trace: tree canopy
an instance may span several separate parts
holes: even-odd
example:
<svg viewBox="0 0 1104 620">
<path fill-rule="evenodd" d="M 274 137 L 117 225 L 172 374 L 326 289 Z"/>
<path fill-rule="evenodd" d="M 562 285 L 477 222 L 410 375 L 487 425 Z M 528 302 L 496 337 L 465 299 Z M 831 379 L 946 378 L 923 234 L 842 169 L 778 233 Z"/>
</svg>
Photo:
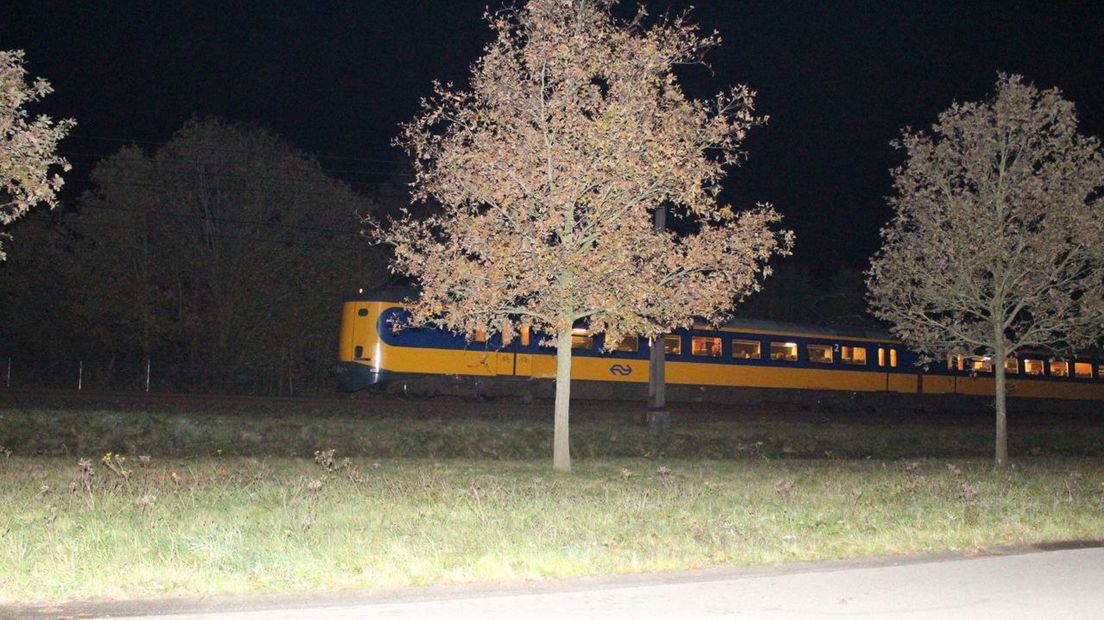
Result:
<svg viewBox="0 0 1104 620">
<path fill-rule="evenodd" d="M 0 51 L 0 262 L 5 258 L 3 241 L 6 234 L 2 231 L 32 207 L 39 204 L 56 206 L 56 194 L 63 184 L 62 176 L 51 170 L 56 167 L 66 171 L 70 169 L 68 162 L 56 154 L 57 143 L 64 137 L 75 123 L 72 119 L 55 122 L 45 115 L 30 118 L 24 106 L 39 100 L 52 91 L 51 84 L 40 78 L 28 83 L 24 63 L 24 52 L 17 51 Z"/>
<path fill-rule="evenodd" d="M 870 304 L 876 316 L 891 323 L 893 332 L 932 360 L 951 354 L 991 356 L 996 379 L 998 428 L 997 465 L 1006 462 L 1004 360 L 1022 351 L 1044 349 L 1060 353 L 1091 344 L 1104 333 L 1104 210 L 1099 193 L 1104 184 L 1104 160 L 1096 138 L 1079 135 L 1074 107 L 1057 89 L 1040 90 L 1016 76 L 999 76 L 995 95 L 982 102 L 957 103 L 941 114 L 930 132 L 906 130 L 898 146 L 906 152 L 906 163 L 894 171 L 895 195 L 889 199 L 896 216 L 882 232 L 884 242 L 869 271 Z"/>
<path fill-rule="evenodd" d="M 781 218 L 769 204 L 738 212 L 718 199 L 726 168 L 740 162 L 745 132 L 766 120 L 753 112 L 754 92 L 739 85 L 705 102 L 688 99 L 680 89 L 674 67 L 702 61 L 702 54 L 719 43 L 717 36 L 703 36 L 684 16 L 662 19 L 648 27 L 643 9 L 629 22 L 613 17 L 611 0 L 532 0 L 523 7 L 487 14 L 496 37 L 473 67 L 469 90 L 441 84 L 415 120 L 404 126 L 399 142 L 415 159 L 414 199 L 442 204 L 439 213 L 420 219 L 405 217 L 376 232 L 378 239 L 395 245 L 394 270 L 415 277 L 422 289 L 411 310 L 414 324 L 434 321 L 457 332 L 500 331 L 508 341 L 519 328 L 539 328 L 558 349 L 555 467 L 567 470 L 567 417 L 571 329 L 580 320 L 613 343 L 624 335 L 654 336 L 699 320 L 720 320 L 761 283 L 770 255 L 789 253 L 793 235 L 774 228 Z M 691 232 L 653 231 L 652 212 L 662 206 L 695 222 Z"/>
</svg>

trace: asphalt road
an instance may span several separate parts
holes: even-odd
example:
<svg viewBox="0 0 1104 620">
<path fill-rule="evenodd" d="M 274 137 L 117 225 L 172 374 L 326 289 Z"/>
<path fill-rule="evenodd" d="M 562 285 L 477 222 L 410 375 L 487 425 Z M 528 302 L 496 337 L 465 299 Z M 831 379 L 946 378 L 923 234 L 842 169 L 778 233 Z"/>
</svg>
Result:
<svg viewBox="0 0 1104 620">
<path fill-rule="evenodd" d="M 323 596 L 247 598 L 183 602 L 144 602 L 21 610 L 21 617 L 88 617 L 139 618 L 170 617 L 176 620 L 275 620 L 377 618 L 398 619 L 445 618 L 459 620 L 491 618 L 550 619 L 733 618 L 801 619 L 814 618 L 1034 618 L 1104 618 L 1104 547 L 970 557 L 961 555 L 866 562 L 840 562 L 583 580 L 498 589 L 453 587 L 404 590 L 398 593 L 332 593 Z"/>
</svg>

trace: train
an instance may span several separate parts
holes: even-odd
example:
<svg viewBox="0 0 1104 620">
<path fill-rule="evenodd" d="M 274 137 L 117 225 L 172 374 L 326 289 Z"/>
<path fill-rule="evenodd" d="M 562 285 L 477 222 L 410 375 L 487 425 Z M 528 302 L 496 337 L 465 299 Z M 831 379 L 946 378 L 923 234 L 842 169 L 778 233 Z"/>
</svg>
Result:
<svg viewBox="0 0 1104 620">
<path fill-rule="evenodd" d="M 721 327 L 699 325 L 664 336 L 666 389 L 670 401 L 744 402 L 790 401 L 794 402 L 865 401 L 922 407 L 977 404 L 985 396 L 990 404 L 994 391 L 993 360 L 983 356 L 952 355 L 944 363 L 920 365 L 918 355 L 886 332 L 866 329 L 833 329 L 738 318 Z M 551 395 L 556 364 L 554 347 L 542 346 L 543 335 L 523 331 L 509 344 L 496 335 L 457 334 L 433 327 L 408 327 L 405 301 L 414 293 L 404 287 L 370 290 L 343 300 L 338 351 L 340 390 L 382 389 L 421 395 L 450 393 L 539 397 Z M 1022 355 L 1006 361 L 1009 404 L 1096 410 L 1104 400 L 1104 357 L 1083 354 L 1062 360 L 1039 353 Z M 580 398 L 643 399 L 647 395 L 650 343 L 642 338 L 627 338 L 607 346 L 603 336 L 578 326 L 572 335 L 572 393 Z"/>
</svg>

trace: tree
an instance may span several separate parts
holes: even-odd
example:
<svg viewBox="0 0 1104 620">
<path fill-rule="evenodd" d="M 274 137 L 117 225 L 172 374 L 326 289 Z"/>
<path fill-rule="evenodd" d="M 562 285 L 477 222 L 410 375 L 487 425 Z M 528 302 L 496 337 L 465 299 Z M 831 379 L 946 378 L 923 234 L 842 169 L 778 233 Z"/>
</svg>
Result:
<svg viewBox="0 0 1104 620">
<path fill-rule="evenodd" d="M 44 203 L 52 207 L 56 205 L 56 194 L 63 184 L 61 176 L 50 171 L 55 165 L 66 171 L 70 169 L 68 162 L 56 154 L 56 146 L 75 123 L 70 119 L 55 123 L 49 117 L 42 115 L 30 120 L 24 106 L 39 100 L 52 91 L 50 84 L 41 78 L 27 83 L 23 50 L 0 51 L 0 230 L 8 226 L 35 205 Z M 0 261 L 6 259 L 2 242 L 7 235 L 0 231 Z"/>
<path fill-rule="evenodd" d="M 160 358 L 162 374 L 170 370 L 184 386 L 286 393 L 305 384 L 319 385 L 332 363 L 332 349 L 339 316 L 334 310 L 342 294 L 386 274 L 378 254 L 349 228 L 374 205 L 331 177 L 315 160 L 263 129 L 213 120 L 189 122 L 168 142 L 149 153 L 131 146 L 98 163 L 91 177 L 97 188 L 81 198 L 78 227 L 88 244 L 80 251 L 86 280 L 98 284 L 87 292 L 88 327 L 106 349 L 124 357 Z"/>
<path fill-rule="evenodd" d="M 700 61 L 703 51 L 718 44 L 717 36 L 703 37 L 681 16 L 645 28 L 643 9 L 628 23 L 611 16 L 612 0 L 531 0 L 525 7 L 487 15 L 497 36 L 474 67 L 467 92 L 442 85 L 397 140 L 415 159 L 414 199 L 439 201 L 443 211 L 423 219 L 404 217 L 377 231 L 377 239 L 394 245 L 393 269 L 414 276 L 422 288 L 410 311 L 412 324 L 435 322 L 458 333 L 501 332 L 507 343 L 522 328 L 538 328 L 557 352 L 553 467 L 570 471 L 568 432 L 572 330 L 580 321 L 612 343 L 631 335 L 653 337 L 701 318 L 717 321 L 758 286 L 770 255 L 789 252 L 793 235 L 771 229 L 781 219 L 769 204 L 738 213 L 717 199 L 726 166 L 738 163 L 746 130 L 764 120 L 753 115 L 753 92 L 740 85 L 706 103 L 684 97 L 672 67 Z M 653 210 L 666 202 L 674 212 L 696 220 L 698 228 L 687 234 L 653 230 Z"/>
<path fill-rule="evenodd" d="M 1058 353 L 1089 344 L 1104 331 L 1104 218 L 1098 192 L 1104 182 L 1104 162 L 1097 139 L 1078 135 L 1074 106 L 1056 89 L 1040 91 L 1017 76 L 999 76 L 996 94 L 984 102 L 956 104 L 941 114 L 931 133 L 906 131 L 898 146 L 906 152 L 906 162 L 894 171 L 895 196 L 888 199 L 896 216 L 882 232 L 884 243 L 868 271 L 869 299 L 875 316 L 891 323 L 893 332 L 931 361 L 953 353 L 991 356 L 995 378 L 996 466 L 1007 464 L 1006 360 L 1025 350 L 1046 348 Z"/>
</svg>

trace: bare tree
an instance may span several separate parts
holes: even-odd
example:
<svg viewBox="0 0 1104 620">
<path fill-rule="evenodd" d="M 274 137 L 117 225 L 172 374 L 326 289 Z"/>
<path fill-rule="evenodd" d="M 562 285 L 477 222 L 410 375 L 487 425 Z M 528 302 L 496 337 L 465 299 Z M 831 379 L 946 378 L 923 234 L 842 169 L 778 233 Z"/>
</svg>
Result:
<svg viewBox="0 0 1104 620">
<path fill-rule="evenodd" d="M 61 176 L 50 171 L 56 166 L 68 171 L 70 167 L 67 161 L 55 154 L 57 144 L 75 123 L 72 119 L 54 122 L 44 114 L 30 120 L 24 106 L 39 100 L 52 91 L 51 84 L 40 78 L 28 83 L 24 66 L 24 51 L 0 51 L 0 261 L 6 259 L 2 243 L 7 234 L 1 231 L 36 204 L 56 205 L 56 194 L 63 184 Z"/>
<path fill-rule="evenodd" d="M 416 277 L 423 290 L 410 311 L 415 325 L 433 321 L 457 332 L 500 331 L 508 342 L 520 328 L 540 328 L 557 350 L 554 469 L 570 470 L 568 434 L 572 328 L 582 320 L 612 344 L 631 334 L 653 337 L 701 318 L 717 321 L 758 286 L 770 255 L 790 252 L 792 234 L 771 230 L 781 217 L 767 204 L 739 214 L 716 199 L 727 165 L 737 164 L 746 130 L 763 120 L 753 114 L 753 92 L 741 85 L 705 103 L 685 98 L 671 69 L 678 64 L 700 62 L 703 51 L 718 44 L 717 36 L 704 37 L 681 16 L 646 27 L 643 9 L 628 23 L 611 16 L 612 0 L 532 0 L 522 8 L 487 15 L 497 36 L 474 67 L 468 92 L 441 85 L 418 117 L 405 127 L 399 142 L 415 157 L 414 199 L 438 201 L 444 210 L 425 219 L 402 218 L 376 237 L 395 246 L 393 269 Z M 682 236 L 653 229 L 653 210 L 666 202 L 678 213 L 696 219 L 701 229 Z"/>
<path fill-rule="evenodd" d="M 889 199 L 896 216 L 882 232 L 884 247 L 875 255 L 869 275 L 869 300 L 876 316 L 893 324 L 893 333 L 932 360 L 951 354 L 991 356 L 996 390 L 996 466 L 1007 464 L 1006 360 L 1024 350 L 1048 348 L 1057 352 L 1089 344 L 1104 331 L 1104 217 L 1098 193 L 1104 182 L 1104 162 L 1097 139 L 1078 135 L 1074 106 L 1056 89 L 1040 91 L 1017 76 L 999 76 L 996 95 L 983 102 L 956 104 L 941 114 L 931 133 L 905 131 L 899 146 L 907 153 L 906 163 L 893 172 L 896 195 Z"/>
</svg>

